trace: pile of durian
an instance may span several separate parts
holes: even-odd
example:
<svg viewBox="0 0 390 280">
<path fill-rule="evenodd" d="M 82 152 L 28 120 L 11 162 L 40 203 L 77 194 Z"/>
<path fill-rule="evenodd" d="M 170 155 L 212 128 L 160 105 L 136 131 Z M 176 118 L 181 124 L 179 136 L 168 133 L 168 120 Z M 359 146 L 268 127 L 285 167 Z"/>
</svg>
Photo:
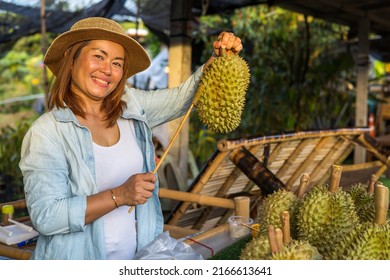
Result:
<svg viewBox="0 0 390 280">
<path fill-rule="evenodd" d="M 331 170 L 331 176 L 328 184 L 315 186 L 306 192 L 309 178 L 307 174 L 302 174 L 300 186 L 297 191 L 279 190 L 265 197 L 258 209 L 256 221 L 260 226 L 259 235 L 247 243 L 240 256 L 241 260 L 272 259 L 282 259 L 287 260 L 304 259 L 349 260 L 353 259 L 368 260 L 390 260 L 389 189 L 372 176 L 367 184 L 359 183 L 344 191 L 339 185 L 342 171 L 342 166 L 332 165 Z"/>
</svg>

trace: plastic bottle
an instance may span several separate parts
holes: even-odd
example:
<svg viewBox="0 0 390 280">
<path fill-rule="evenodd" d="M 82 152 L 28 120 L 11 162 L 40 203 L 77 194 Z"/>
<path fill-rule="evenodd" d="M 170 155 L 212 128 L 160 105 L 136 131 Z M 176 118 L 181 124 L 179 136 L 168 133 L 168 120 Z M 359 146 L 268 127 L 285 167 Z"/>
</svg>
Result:
<svg viewBox="0 0 390 280">
<path fill-rule="evenodd" d="M 7 220 L 9 219 L 13 219 L 14 209 L 13 205 L 5 205 L 3 206 L 2 207 L 2 225 L 5 226 L 12 224 Z"/>
</svg>

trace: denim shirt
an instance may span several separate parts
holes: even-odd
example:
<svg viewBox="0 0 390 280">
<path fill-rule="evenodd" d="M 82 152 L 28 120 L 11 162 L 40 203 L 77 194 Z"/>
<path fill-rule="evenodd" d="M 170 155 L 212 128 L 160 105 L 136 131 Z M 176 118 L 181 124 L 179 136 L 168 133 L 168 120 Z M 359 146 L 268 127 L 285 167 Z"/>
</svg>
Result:
<svg viewBox="0 0 390 280">
<path fill-rule="evenodd" d="M 106 259 L 103 220 L 100 218 L 89 224 L 85 225 L 86 201 L 87 197 L 98 192 L 96 181 L 91 132 L 86 127 L 81 125 L 71 110 L 66 109 L 54 109 L 46 113 L 34 122 L 25 136 L 22 145 L 20 167 L 23 175 L 25 196 L 30 218 L 35 229 L 40 233 L 37 244 L 32 256 L 33 259 Z M 150 172 L 155 168 L 154 151 L 151 128 L 179 117 L 185 114 L 190 106 L 203 69 L 201 66 L 185 83 L 176 88 L 152 91 L 143 91 L 132 88 L 127 88 L 123 98 L 127 105 L 127 109 L 122 113 L 122 118 L 133 120 L 138 144 L 143 153 L 144 163 L 143 172 Z M 150 242 L 163 231 L 163 218 L 158 195 L 158 180 L 152 196 L 145 204 L 136 206 L 137 231 L 137 246 L 138 250 Z"/>
</svg>

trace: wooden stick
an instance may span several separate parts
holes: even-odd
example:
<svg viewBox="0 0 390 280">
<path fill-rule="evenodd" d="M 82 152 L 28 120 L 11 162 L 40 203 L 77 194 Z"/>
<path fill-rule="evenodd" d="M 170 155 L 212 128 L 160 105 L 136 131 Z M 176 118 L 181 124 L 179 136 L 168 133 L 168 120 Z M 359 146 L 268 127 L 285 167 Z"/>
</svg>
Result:
<svg viewBox="0 0 390 280">
<path fill-rule="evenodd" d="M 165 150 L 161 158 L 157 164 L 155 168 L 152 172 L 152 174 L 156 174 L 161 165 L 163 161 L 166 157 L 173 144 L 177 137 L 185 122 L 188 118 L 191 112 L 195 105 L 194 101 L 193 101 L 179 125 L 174 134 L 169 144 Z M 133 204 L 128 211 L 129 215 L 132 212 L 135 206 Z"/>
<path fill-rule="evenodd" d="M 251 226 L 249 226 L 243 223 L 240 223 L 240 225 L 245 227 L 251 230 L 256 232 L 261 233 L 261 231 L 256 229 L 257 228 L 255 228 Z"/>
</svg>

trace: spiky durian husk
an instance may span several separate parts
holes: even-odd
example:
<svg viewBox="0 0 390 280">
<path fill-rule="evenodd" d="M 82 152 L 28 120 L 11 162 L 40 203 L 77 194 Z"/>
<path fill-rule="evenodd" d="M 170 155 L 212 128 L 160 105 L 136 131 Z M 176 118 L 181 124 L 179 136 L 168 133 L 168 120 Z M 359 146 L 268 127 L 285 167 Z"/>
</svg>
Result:
<svg viewBox="0 0 390 280">
<path fill-rule="evenodd" d="M 359 221 L 353 201 L 349 194 L 341 190 L 334 193 L 328 191 L 328 185 L 314 187 L 305 197 L 298 211 L 297 220 L 298 233 L 299 239 L 309 241 L 309 243 L 316 247 L 321 254 L 326 258 L 330 253 L 334 243 L 353 230 L 358 225 Z"/>
<path fill-rule="evenodd" d="M 350 189 L 347 191 L 350 195 L 354 202 L 356 210 L 357 213 L 361 222 L 370 222 L 374 220 L 375 216 L 374 197 L 373 193 L 368 193 L 367 190 L 367 185 L 361 183 L 357 183 L 357 184 L 352 185 Z"/>
<path fill-rule="evenodd" d="M 267 231 L 268 225 L 272 225 L 276 228 L 282 228 L 281 217 L 281 213 L 284 211 L 288 211 L 290 215 L 290 228 L 291 236 L 294 240 L 297 236 L 296 225 L 296 215 L 297 211 L 298 199 L 296 195 L 292 192 L 287 190 L 280 189 L 264 198 L 258 209 L 257 220 L 260 226 L 260 235 L 266 235 Z"/>
<path fill-rule="evenodd" d="M 293 240 L 287 245 L 285 245 L 284 249 L 280 252 L 272 254 L 268 238 L 267 236 L 261 236 L 252 239 L 250 242 L 248 242 L 242 251 L 240 257 L 241 260 L 318 260 L 322 259 L 322 256 L 314 246 L 310 245 L 307 241 Z"/>
<path fill-rule="evenodd" d="M 322 255 L 319 253 L 316 247 L 312 246 L 309 242 L 300 240 L 293 240 L 289 243 L 291 244 L 286 245 L 282 251 L 274 254 L 272 254 L 270 259 L 275 260 L 319 260 L 323 259 Z"/>
<path fill-rule="evenodd" d="M 216 132 L 225 133 L 230 132 L 237 128 L 241 121 L 241 117 L 245 102 L 245 97 L 249 82 L 250 77 L 249 72 L 249 68 L 245 60 L 237 55 L 227 55 L 216 58 L 204 71 L 199 86 L 200 91 L 197 94 L 198 100 L 196 104 L 196 110 L 202 122 L 211 130 Z"/>
<path fill-rule="evenodd" d="M 254 260 L 269 259 L 270 252 L 270 247 L 269 243 L 268 238 L 267 236 L 261 236 L 254 238 L 246 244 L 246 245 L 241 252 L 240 256 L 240 260 Z"/>
<path fill-rule="evenodd" d="M 372 222 L 367 222 L 362 224 L 346 235 L 336 243 L 334 244 L 334 248 L 329 257 L 330 259 L 345 260 L 390 260 L 390 226 L 388 223 L 384 225 L 379 225 Z"/>
</svg>

